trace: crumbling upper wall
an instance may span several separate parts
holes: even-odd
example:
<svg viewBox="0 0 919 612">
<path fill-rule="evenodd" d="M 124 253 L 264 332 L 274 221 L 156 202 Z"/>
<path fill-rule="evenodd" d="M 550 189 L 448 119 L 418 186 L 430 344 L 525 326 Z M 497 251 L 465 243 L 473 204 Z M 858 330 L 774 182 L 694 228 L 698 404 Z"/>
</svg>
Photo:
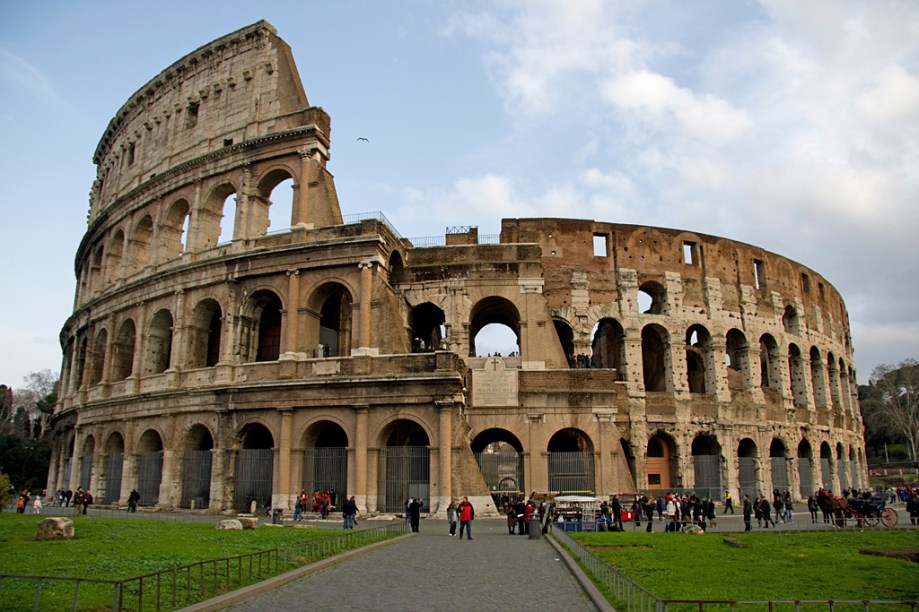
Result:
<svg viewBox="0 0 919 612">
<path fill-rule="evenodd" d="M 323 113 L 305 113 L 309 105 L 289 47 L 268 22 L 259 21 L 201 47 L 174 63 L 134 93 L 111 120 L 96 149 L 93 160 L 97 165 L 97 176 L 90 197 L 90 223 L 120 195 L 158 174 L 221 147 L 320 121 L 320 130 L 327 138 L 329 133 L 328 116 Z"/>
</svg>

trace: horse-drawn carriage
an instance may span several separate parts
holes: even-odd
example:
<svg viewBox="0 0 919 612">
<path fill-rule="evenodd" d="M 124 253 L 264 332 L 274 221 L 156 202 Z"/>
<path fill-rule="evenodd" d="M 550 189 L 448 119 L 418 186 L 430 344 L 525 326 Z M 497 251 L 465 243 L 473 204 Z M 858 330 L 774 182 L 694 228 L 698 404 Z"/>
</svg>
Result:
<svg viewBox="0 0 919 612">
<path fill-rule="evenodd" d="M 823 491 L 817 498 L 818 505 L 825 513 L 833 515 L 835 524 L 840 527 L 845 526 L 847 518 L 854 518 L 857 526 L 865 526 L 872 527 L 882 524 L 889 529 L 896 526 L 898 522 L 898 515 L 896 511 L 886 507 L 887 496 L 883 494 L 876 494 L 868 498 L 833 496 L 828 492 Z"/>
</svg>

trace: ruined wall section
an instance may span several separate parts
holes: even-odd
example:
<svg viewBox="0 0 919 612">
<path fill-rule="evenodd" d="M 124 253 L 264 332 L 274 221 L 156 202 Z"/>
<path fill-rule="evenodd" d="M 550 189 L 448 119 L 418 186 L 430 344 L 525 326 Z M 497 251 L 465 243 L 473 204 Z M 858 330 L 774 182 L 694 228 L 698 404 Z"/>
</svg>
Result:
<svg viewBox="0 0 919 612">
<path fill-rule="evenodd" d="M 296 127 L 303 121 L 295 114 L 309 106 L 288 46 L 267 22 L 261 21 L 214 41 L 183 57 L 151 80 L 130 97 L 110 122 L 93 156 L 98 168 L 90 199 L 90 224 L 117 197 L 156 175 L 220 147 Z"/>
</svg>

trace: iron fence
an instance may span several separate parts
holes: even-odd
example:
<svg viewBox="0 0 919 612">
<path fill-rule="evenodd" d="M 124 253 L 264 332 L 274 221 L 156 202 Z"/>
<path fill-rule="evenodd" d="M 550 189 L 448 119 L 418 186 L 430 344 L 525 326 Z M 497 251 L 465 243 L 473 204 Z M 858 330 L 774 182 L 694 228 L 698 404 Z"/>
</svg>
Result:
<svg viewBox="0 0 919 612">
<path fill-rule="evenodd" d="M 762 611 L 767 612 L 816 612 L 821 609 L 830 612 L 866 612 L 882 610 L 901 612 L 919 612 L 919 601 L 884 600 L 722 600 L 666 599 L 657 596 L 605 562 L 562 530 L 552 530 L 552 536 L 572 555 L 609 600 L 619 609 L 635 612 L 734 612 L 742 608 L 744 612 Z"/>
<path fill-rule="evenodd" d="M 377 527 L 350 531 L 323 538 L 256 552 L 194 563 L 120 580 L 112 580 L 69 577 L 0 574 L 0 609 L 5 611 L 24 610 L 83 610 L 87 609 L 137 612 L 171 610 L 188 605 L 279 574 L 287 570 L 313 563 L 351 549 L 359 548 L 388 538 L 407 529 L 405 523 L 400 521 Z"/>
</svg>

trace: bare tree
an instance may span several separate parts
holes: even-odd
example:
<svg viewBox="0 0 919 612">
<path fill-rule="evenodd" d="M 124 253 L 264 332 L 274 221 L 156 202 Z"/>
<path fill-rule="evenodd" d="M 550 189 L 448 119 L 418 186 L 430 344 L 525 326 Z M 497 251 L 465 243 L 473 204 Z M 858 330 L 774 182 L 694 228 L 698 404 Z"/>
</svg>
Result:
<svg viewBox="0 0 919 612">
<path fill-rule="evenodd" d="M 13 391 L 13 411 L 21 409 L 28 413 L 29 417 L 39 425 L 39 431 L 36 437 L 42 438 L 50 420 L 57 398 L 58 375 L 48 369 L 32 372 L 23 378 L 24 386 Z"/>
<path fill-rule="evenodd" d="M 896 365 L 882 364 L 874 369 L 869 382 L 876 392 L 870 410 L 866 411 L 865 417 L 870 427 L 886 433 L 892 437 L 905 440 L 909 445 L 912 457 L 916 459 L 916 450 L 919 443 L 919 362 L 911 358 Z"/>
</svg>

